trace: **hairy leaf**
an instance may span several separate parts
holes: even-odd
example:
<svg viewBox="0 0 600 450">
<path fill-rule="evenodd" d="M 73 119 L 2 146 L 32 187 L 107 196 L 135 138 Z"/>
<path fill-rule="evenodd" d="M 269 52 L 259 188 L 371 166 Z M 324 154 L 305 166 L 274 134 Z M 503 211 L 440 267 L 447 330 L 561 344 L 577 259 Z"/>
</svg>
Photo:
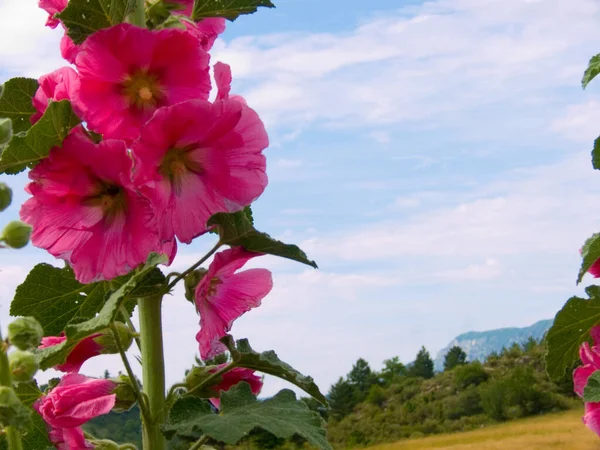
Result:
<svg viewBox="0 0 600 450">
<path fill-rule="evenodd" d="M 594 142 L 594 146 L 592 152 L 592 164 L 594 169 L 599 170 L 600 170 L 600 137 L 598 137 Z"/>
<path fill-rule="evenodd" d="M 227 336 L 221 340 L 227 347 L 234 362 L 239 366 L 251 369 L 283 379 L 302 389 L 325 405 L 329 404 L 311 377 L 303 375 L 288 364 L 280 360 L 274 351 L 268 351 L 260 353 L 254 351 L 251 347 L 247 339 L 242 339 L 234 343 L 232 336 Z"/>
<path fill-rule="evenodd" d="M 48 436 L 48 428 L 42 417 L 36 412 L 32 410 L 31 423 L 22 436 L 23 448 L 27 450 L 47 450 L 55 448 L 50 442 Z"/>
<path fill-rule="evenodd" d="M 183 397 L 175 403 L 169 414 L 169 423 L 162 428 L 168 438 L 178 435 L 192 439 L 205 435 L 229 445 L 234 445 L 255 428 L 261 428 L 278 437 L 286 439 L 298 435 L 306 439 L 311 445 L 320 449 L 332 450 L 332 448 L 327 441 L 321 417 L 309 409 L 304 402 L 297 401 L 294 393 L 289 390 L 283 390 L 273 397 L 265 401 L 258 401 L 252 393 L 249 384 L 242 382 L 221 395 L 221 408 L 219 414 L 213 414 L 206 401 L 195 397 Z"/>
<path fill-rule="evenodd" d="M 17 289 L 9 311 L 12 316 L 34 316 L 42 326 L 46 335 L 52 336 L 61 333 L 70 321 L 91 319 L 101 310 L 109 294 L 119 288 L 131 278 L 131 274 L 109 281 L 105 281 L 84 285 L 77 281 L 71 268 L 59 268 L 46 264 L 39 264 L 34 267 L 25 280 Z M 154 268 L 141 279 L 130 296 L 135 298 L 151 295 L 164 284 L 165 278 L 160 269 Z M 136 305 L 134 301 L 126 302 L 127 309 L 131 313 Z"/>
<path fill-rule="evenodd" d="M 212 216 L 207 223 L 208 226 L 215 226 L 219 234 L 221 242 L 226 245 L 233 246 L 241 246 L 250 251 L 265 254 L 269 254 L 297 261 L 315 268 L 317 268 L 317 264 L 313 261 L 309 260 L 306 255 L 300 248 L 295 245 L 284 244 L 283 242 L 271 238 L 268 234 L 257 231 L 249 220 L 246 212 L 242 211 L 234 213 L 219 213 Z"/>
<path fill-rule="evenodd" d="M 583 398 L 585 402 L 600 402 L 600 371 L 595 371 L 589 378 L 587 384 L 584 389 L 584 394 Z"/>
<path fill-rule="evenodd" d="M 57 102 L 53 102 L 49 105 L 41 119 L 26 132 L 16 134 L 4 149 L 0 159 L 0 173 L 15 174 L 33 166 L 42 159 L 47 157 L 51 149 L 56 146 L 60 146 L 72 128 L 78 125 L 81 121 L 74 113 L 68 99 Z"/>
<path fill-rule="evenodd" d="M 600 54 L 599 54 L 592 57 L 589 62 L 588 67 L 585 72 L 582 81 L 582 85 L 584 90 L 590 82 L 600 73 Z"/>
<path fill-rule="evenodd" d="M 193 8 L 192 17 L 195 20 L 200 20 L 205 18 L 218 17 L 222 17 L 232 21 L 236 19 L 241 15 L 247 14 L 251 14 L 257 11 L 258 7 L 274 8 L 276 6 L 269 0 L 195 0 Z"/>
<path fill-rule="evenodd" d="M 600 257 L 600 234 L 596 233 L 585 242 L 581 250 L 581 254 L 583 259 L 581 267 L 578 276 L 577 281 L 578 285 L 582 280 L 585 275 L 592 266 Z"/>
<path fill-rule="evenodd" d="M 28 78 L 14 78 L 7 81 L 3 86 L 0 97 L 0 118 L 7 118 L 11 119 L 13 132 L 18 133 L 26 131 L 32 126 L 29 118 L 37 111 L 32 103 L 32 99 L 38 88 L 38 84 L 37 80 Z"/>
<path fill-rule="evenodd" d="M 68 355 L 75 345 L 83 339 L 108 327 L 112 321 L 116 319 L 120 308 L 128 297 L 132 294 L 146 276 L 155 269 L 158 264 L 164 264 L 168 259 L 163 255 L 151 254 L 144 266 L 136 271 L 134 275 L 110 296 L 97 315 L 89 320 L 67 325 L 65 329 L 67 340 L 58 345 L 40 350 L 36 353 L 40 364 L 40 369 L 45 370 L 56 365 L 64 363 Z"/>
<path fill-rule="evenodd" d="M 546 339 L 548 350 L 546 357 L 546 369 L 551 379 L 559 379 L 567 369 L 573 367 L 579 359 L 579 348 L 582 343 L 591 340 L 589 333 L 592 327 L 600 323 L 600 286 L 591 286 L 585 289 L 590 299 L 585 299 L 573 296 L 556 315 L 553 326 L 548 332 Z"/>
<path fill-rule="evenodd" d="M 89 36 L 100 29 L 107 28 L 120 23 L 124 22 L 127 15 L 135 11 L 136 7 L 136 0 L 70 0 L 66 9 L 57 16 L 63 23 L 67 29 L 67 33 L 76 44 L 80 44 Z"/>
<path fill-rule="evenodd" d="M 15 384 L 14 389 L 21 402 L 27 406 L 32 406 L 35 401 L 43 395 L 37 384 L 35 380 L 28 382 L 24 382 Z"/>
</svg>

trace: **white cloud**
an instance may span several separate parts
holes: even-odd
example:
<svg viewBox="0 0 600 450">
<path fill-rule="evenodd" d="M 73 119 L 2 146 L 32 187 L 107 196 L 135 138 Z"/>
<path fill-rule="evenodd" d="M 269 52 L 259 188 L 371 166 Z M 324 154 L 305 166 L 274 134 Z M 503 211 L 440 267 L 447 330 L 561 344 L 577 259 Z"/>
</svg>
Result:
<svg viewBox="0 0 600 450">
<path fill-rule="evenodd" d="M 554 121 L 551 127 L 552 131 L 557 132 L 574 141 L 579 142 L 589 143 L 599 136 L 600 128 L 600 100 L 594 99 L 581 104 L 570 105 L 564 115 Z"/>
</svg>

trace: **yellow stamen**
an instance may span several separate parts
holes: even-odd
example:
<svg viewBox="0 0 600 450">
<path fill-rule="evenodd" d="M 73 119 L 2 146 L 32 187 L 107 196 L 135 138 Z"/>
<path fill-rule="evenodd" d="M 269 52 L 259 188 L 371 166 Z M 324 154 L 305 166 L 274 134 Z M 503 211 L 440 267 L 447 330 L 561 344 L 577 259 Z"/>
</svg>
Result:
<svg viewBox="0 0 600 450">
<path fill-rule="evenodd" d="M 140 88 L 138 94 L 138 96 L 142 99 L 146 101 L 150 101 L 153 97 L 153 93 L 149 87 L 143 86 L 145 87 Z"/>
</svg>

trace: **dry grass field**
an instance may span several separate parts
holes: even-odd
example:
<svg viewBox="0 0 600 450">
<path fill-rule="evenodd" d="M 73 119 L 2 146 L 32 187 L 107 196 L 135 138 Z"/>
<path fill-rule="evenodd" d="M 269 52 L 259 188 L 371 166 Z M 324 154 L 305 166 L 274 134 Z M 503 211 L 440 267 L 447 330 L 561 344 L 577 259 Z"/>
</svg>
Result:
<svg viewBox="0 0 600 450">
<path fill-rule="evenodd" d="M 427 450 L 431 449 L 440 450 L 552 450 L 556 449 L 575 450 L 600 450 L 600 438 L 583 426 L 581 419 L 582 412 L 577 410 L 529 419 L 520 420 L 469 432 L 442 435 L 419 439 L 401 441 L 394 444 L 389 444 L 372 447 L 367 450 Z"/>
</svg>

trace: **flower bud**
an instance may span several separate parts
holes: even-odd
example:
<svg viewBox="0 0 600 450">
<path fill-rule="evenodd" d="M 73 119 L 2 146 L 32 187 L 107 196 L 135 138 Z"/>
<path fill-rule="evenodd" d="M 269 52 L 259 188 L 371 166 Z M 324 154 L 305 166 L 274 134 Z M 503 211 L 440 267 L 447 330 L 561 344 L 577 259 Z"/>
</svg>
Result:
<svg viewBox="0 0 600 450">
<path fill-rule="evenodd" d="M 31 317 L 22 317 L 18 318 L 8 325 L 8 339 L 10 344 L 15 346 L 20 350 L 27 350 L 38 347 L 43 337 L 43 328 L 35 318 Z"/>
<path fill-rule="evenodd" d="M 4 386 L 0 386 L 0 428 L 3 428 L 7 426 L 15 426 L 20 429 L 21 429 L 27 426 L 30 419 L 30 411 L 21 402 L 12 388 Z"/>
<path fill-rule="evenodd" d="M 119 450 L 120 446 L 116 443 L 112 441 L 108 440 L 94 440 L 90 442 L 95 446 L 93 448 L 96 450 Z"/>
<path fill-rule="evenodd" d="M 12 123 L 10 119 L 6 118 L 2 119 L 0 119 L 0 146 L 6 144 L 11 140 L 12 136 Z"/>
<path fill-rule="evenodd" d="M 30 381 L 38 370 L 39 369 L 39 365 L 33 353 L 26 351 L 17 350 L 12 352 L 8 355 L 10 371 L 11 371 L 13 381 L 22 382 Z"/>
<path fill-rule="evenodd" d="M 12 190 L 4 183 L 0 183 L 0 211 L 3 211 L 7 209 L 10 205 L 12 201 Z"/>
<path fill-rule="evenodd" d="M 119 353 L 119 348 L 116 341 L 112 328 L 107 328 L 98 336 L 94 338 L 95 342 L 102 347 L 100 354 L 114 354 Z M 116 322 L 114 323 L 121 346 L 124 351 L 128 350 L 132 343 L 133 337 L 128 326 L 121 322 Z"/>
<path fill-rule="evenodd" d="M 217 366 L 205 366 L 201 367 L 195 366 L 190 370 L 185 379 L 184 383 L 189 392 L 193 390 L 193 395 L 204 398 L 208 398 L 214 396 L 215 393 L 210 389 L 210 386 L 206 386 L 202 391 L 195 388 L 203 383 L 211 376 L 212 376 Z"/>
<path fill-rule="evenodd" d="M 119 412 L 125 412 L 131 409 L 137 401 L 136 394 L 130 378 L 123 375 L 121 375 L 111 381 L 116 382 L 116 386 L 111 393 L 116 394 L 116 401 L 112 411 Z"/>
<path fill-rule="evenodd" d="M 184 280 L 185 292 L 185 296 L 190 302 L 195 303 L 195 290 L 200 281 L 204 276 L 208 270 L 200 268 L 192 272 L 186 276 Z"/>
<path fill-rule="evenodd" d="M 1 241 L 5 242 L 7 246 L 17 249 L 25 247 L 29 241 L 32 229 L 30 226 L 20 221 L 13 221 L 6 225 L 0 238 Z"/>
</svg>

